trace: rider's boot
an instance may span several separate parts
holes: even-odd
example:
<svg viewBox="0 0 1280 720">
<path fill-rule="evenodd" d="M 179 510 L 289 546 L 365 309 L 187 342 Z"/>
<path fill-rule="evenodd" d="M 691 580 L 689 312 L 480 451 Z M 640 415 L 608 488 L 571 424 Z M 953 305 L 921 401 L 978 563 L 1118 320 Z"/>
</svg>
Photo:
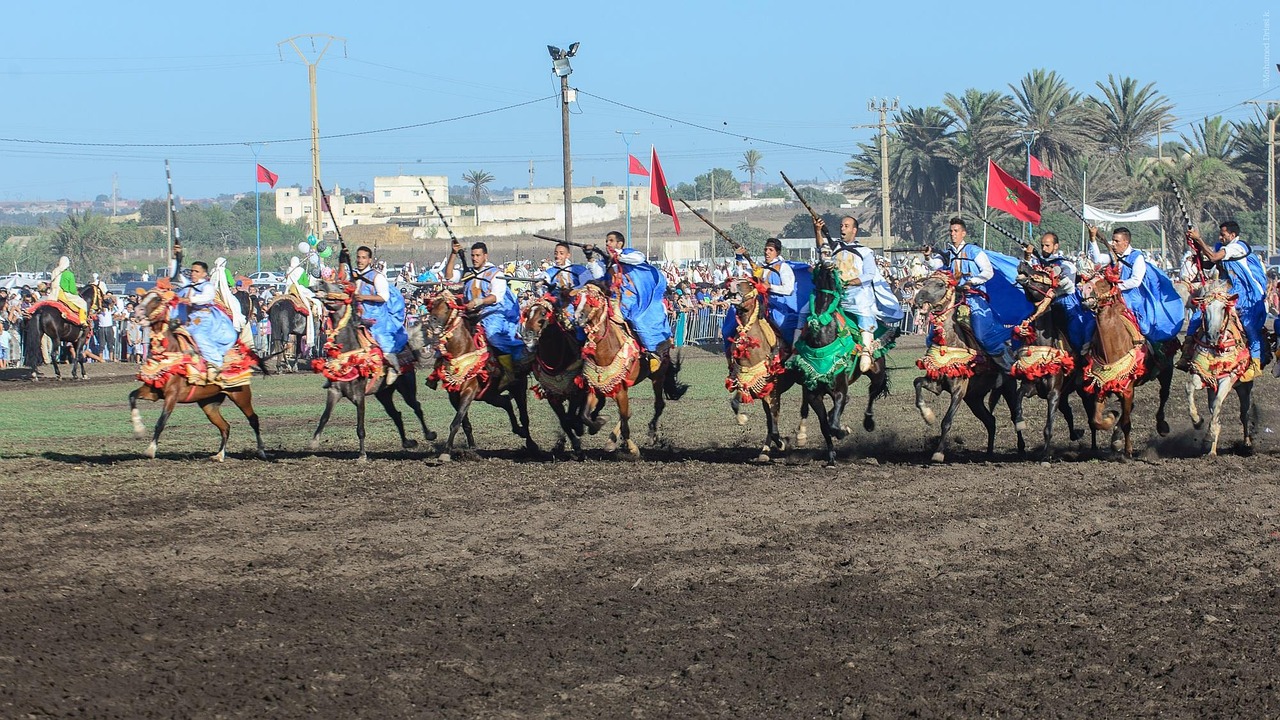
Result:
<svg viewBox="0 0 1280 720">
<path fill-rule="evenodd" d="M 650 372 L 656 372 L 661 365 L 662 359 L 669 351 L 672 345 L 672 341 L 669 338 L 658 345 L 655 349 L 644 351 L 643 357 L 647 360 Z"/>
<path fill-rule="evenodd" d="M 865 374 L 870 371 L 873 365 L 873 358 L 874 354 L 880 347 L 878 342 L 874 338 L 870 338 L 860 346 L 859 353 L 859 371 Z"/>
<path fill-rule="evenodd" d="M 1191 361 L 1195 342 L 1194 337 L 1189 336 L 1184 340 L 1179 359 L 1175 362 L 1175 369 L 1183 371 L 1189 371 L 1191 366 Z"/>
</svg>

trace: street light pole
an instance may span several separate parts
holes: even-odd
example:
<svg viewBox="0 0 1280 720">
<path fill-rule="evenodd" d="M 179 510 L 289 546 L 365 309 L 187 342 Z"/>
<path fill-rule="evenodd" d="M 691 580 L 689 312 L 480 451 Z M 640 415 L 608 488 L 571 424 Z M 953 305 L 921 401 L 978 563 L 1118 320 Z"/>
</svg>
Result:
<svg viewBox="0 0 1280 720">
<path fill-rule="evenodd" d="M 627 150 L 626 195 L 625 207 L 626 215 L 626 234 L 628 243 L 632 242 L 631 187 L 630 178 L 631 174 L 630 161 L 631 156 L 629 148 L 632 136 L 640 134 L 638 131 L 632 131 L 626 132 L 619 130 L 615 130 L 615 133 L 621 135 Z"/>
<path fill-rule="evenodd" d="M 1031 188 L 1031 147 L 1034 142 L 1036 136 L 1040 131 L 1028 128 L 1017 133 L 1023 140 L 1026 150 L 1026 161 L 1027 165 L 1026 178 L 1027 187 Z M 1031 221 L 1025 222 L 1026 232 L 1026 239 L 1029 244 L 1032 238 Z"/>
<path fill-rule="evenodd" d="M 1268 125 L 1267 207 L 1267 263 L 1271 263 L 1271 258 L 1276 252 L 1276 214 L 1275 209 L 1276 201 L 1274 172 L 1275 168 L 1275 132 L 1277 120 L 1280 116 L 1276 114 L 1274 109 L 1279 103 L 1275 101 L 1248 101 L 1258 107 L 1263 107 L 1265 102 L 1266 111 L 1269 116 Z"/>
<path fill-rule="evenodd" d="M 561 93 L 561 104 L 564 210 L 565 222 L 564 233 L 566 242 L 570 242 L 572 233 L 572 199 L 571 192 L 572 182 L 571 177 L 572 171 L 571 164 L 569 118 L 569 106 L 576 98 L 576 92 L 568 86 L 568 76 L 573 72 L 568 59 L 575 55 L 579 46 L 579 42 L 573 42 L 566 51 L 554 46 L 547 46 L 553 62 L 553 73 L 560 77 Z"/>
</svg>

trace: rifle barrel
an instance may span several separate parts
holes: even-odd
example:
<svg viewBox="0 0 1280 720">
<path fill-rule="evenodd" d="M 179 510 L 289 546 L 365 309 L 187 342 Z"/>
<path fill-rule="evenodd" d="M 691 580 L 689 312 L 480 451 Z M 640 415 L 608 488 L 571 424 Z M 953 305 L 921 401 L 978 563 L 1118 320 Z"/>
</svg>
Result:
<svg viewBox="0 0 1280 720">
<path fill-rule="evenodd" d="M 723 239 L 735 247 L 738 243 L 735 241 L 724 231 L 707 218 L 700 212 L 691 206 L 688 202 L 681 198 L 680 201 L 696 216 L 706 224 Z"/>
<path fill-rule="evenodd" d="M 786 175 L 785 173 L 780 171 L 780 174 L 786 183 L 815 221 L 821 218 L 820 217 L 794 184 Z M 828 241 L 832 241 L 832 237 L 824 223 L 823 230 L 823 234 Z M 818 245 L 820 250 L 820 243 L 815 239 L 815 245 Z"/>
</svg>

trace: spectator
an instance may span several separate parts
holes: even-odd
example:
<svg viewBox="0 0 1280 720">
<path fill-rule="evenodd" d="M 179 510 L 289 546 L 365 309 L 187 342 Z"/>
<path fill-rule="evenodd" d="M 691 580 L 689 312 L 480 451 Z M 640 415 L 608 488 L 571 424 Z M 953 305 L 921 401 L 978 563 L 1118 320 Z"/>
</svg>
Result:
<svg viewBox="0 0 1280 720">
<path fill-rule="evenodd" d="M 115 358 L 112 354 L 115 337 L 115 310 L 114 303 L 107 299 L 96 320 L 96 329 L 94 334 L 95 350 L 101 362 L 108 362 Z"/>
</svg>

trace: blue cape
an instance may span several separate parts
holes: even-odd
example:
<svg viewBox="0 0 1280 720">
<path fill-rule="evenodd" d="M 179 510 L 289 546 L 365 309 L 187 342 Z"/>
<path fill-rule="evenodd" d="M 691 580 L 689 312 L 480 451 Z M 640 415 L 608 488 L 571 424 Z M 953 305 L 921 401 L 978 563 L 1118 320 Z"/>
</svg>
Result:
<svg viewBox="0 0 1280 720">
<path fill-rule="evenodd" d="M 987 293 L 995 319 L 1003 325 L 1017 325 L 1029 317 L 1034 311 L 1034 307 L 1017 281 L 1017 272 L 1020 261 L 1010 256 L 990 250 L 985 250 L 987 255 L 995 271 L 994 277 L 982 286 Z"/>
</svg>

